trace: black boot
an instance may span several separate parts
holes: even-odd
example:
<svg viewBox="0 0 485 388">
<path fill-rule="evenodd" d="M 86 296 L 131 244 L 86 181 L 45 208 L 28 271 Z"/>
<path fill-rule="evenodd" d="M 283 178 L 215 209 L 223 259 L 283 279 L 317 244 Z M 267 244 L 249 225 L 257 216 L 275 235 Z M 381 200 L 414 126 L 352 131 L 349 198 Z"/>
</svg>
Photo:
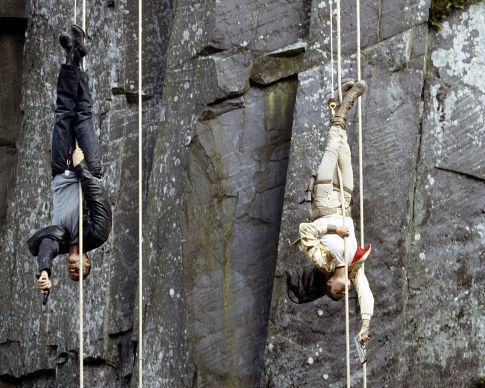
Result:
<svg viewBox="0 0 485 388">
<path fill-rule="evenodd" d="M 70 31 L 71 31 L 70 39 L 72 43 L 71 47 L 67 55 L 66 64 L 74 66 L 79 67 L 81 59 L 88 53 L 84 45 L 84 41 L 85 35 L 84 31 L 79 26 L 75 25 L 71 25 Z M 65 40 L 67 38 L 62 38 Z"/>
<path fill-rule="evenodd" d="M 66 54 L 68 54 L 72 47 L 72 40 L 70 35 L 64 32 L 60 34 L 59 39 L 60 44 L 65 51 L 66 51 Z"/>
<path fill-rule="evenodd" d="M 81 27 L 75 24 L 74 24 L 70 26 L 71 37 L 73 42 L 79 46 L 84 46 L 85 33 Z"/>
<path fill-rule="evenodd" d="M 348 113 L 357 99 L 362 95 L 366 88 L 366 84 L 365 81 L 358 81 L 346 94 L 342 102 L 331 121 L 331 126 L 339 126 L 343 129 L 346 129 L 346 124 Z"/>
</svg>

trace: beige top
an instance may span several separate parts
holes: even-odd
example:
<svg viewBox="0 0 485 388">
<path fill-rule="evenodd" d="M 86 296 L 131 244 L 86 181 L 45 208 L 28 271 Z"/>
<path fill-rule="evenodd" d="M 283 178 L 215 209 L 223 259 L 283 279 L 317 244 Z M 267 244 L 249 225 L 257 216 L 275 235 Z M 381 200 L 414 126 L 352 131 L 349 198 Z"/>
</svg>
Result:
<svg viewBox="0 0 485 388">
<path fill-rule="evenodd" d="M 344 244 L 344 240 L 335 234 L 331 235 L 327 233 L 327 225 L 338 225 L 342 223 L 342 216 L 334 215 L 330 216 L 322 217 L 311 223 L 301 223 L 299 227 L 300 238 L 298 245 L 301 251 L 305 253 L 314 266 L 323 272 L 329 274 L 333 273 L 337 267 L 344 266 L 342 254 Z M 374 299 L 365 274 L 362 265 L 367 258 L 370 251 L 355 263 L 350 265 L 357 248 L 352 220 L 348 216 L 345 223 L 349 230 L 349 234 L 347 248 L 345 256 L 349 265 L 348 271 L 349 277 L 356 289 L 360 306 L 362 319 L 370 319 L 373 314 L 374 303 Z M 332 244 L 325 245 L 323 242 L 331 236 L 332 240 Z"/>
</svg>

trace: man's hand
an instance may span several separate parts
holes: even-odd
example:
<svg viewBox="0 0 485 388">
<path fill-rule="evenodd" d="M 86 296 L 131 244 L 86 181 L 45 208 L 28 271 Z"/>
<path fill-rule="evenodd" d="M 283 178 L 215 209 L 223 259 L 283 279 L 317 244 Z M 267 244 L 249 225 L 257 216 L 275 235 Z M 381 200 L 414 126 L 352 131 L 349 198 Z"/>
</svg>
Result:
<svg viewBox="0 0 485 388">
<path fill-rule="evenodd" d="M 40 289 L 42 294 L 46 294 L 48 290 L 50 290 L 52 286 L 52 284 L 49 278 L 48 272 L 45 270 L 43 270 L 40 275 L 37 281 L 38 288 Z"/>
<path fill-rule="evenodd" d="M 84 154 L 81 148 L 77 147 L 74 151 L 72 156 L 73 166 L 75 167 L 81 163 L 84 158 Z"/>
<path fill-rule="evenodd" d="M 370 335 L 369 334 L 364 336 L 363 333 L 367 331 L 368 331 L 370 324 L 370 320 L 368 319 L 363 319 L 361 329 L 358 335 L 361 345 L 364 346 L 366 342 L 370 339 Z"/>
<path fill-rule="evenodd" d="M 348 237 L 349 235 L 349 229 L 345 226 L 337 226 L 336 229 L 336 234 L 342 238 Z"/>
</svg>

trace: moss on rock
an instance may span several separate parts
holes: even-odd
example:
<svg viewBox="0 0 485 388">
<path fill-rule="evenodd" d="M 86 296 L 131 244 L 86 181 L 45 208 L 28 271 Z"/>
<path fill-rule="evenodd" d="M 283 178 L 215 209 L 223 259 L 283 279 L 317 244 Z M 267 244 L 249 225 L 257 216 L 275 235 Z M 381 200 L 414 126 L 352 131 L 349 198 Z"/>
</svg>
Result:
<svg viewBox="0 0 485 388">
<path fill-rule="evenodd" d="M 477 4 L 484 0 L 432 0 L 429 12 L 429 24 L 442 28 L 443 27 L 440 22 L 444 20 L 452 11 L 454 9 L 462 9 L 466 6 L 473 4 Z"/>
</svg>

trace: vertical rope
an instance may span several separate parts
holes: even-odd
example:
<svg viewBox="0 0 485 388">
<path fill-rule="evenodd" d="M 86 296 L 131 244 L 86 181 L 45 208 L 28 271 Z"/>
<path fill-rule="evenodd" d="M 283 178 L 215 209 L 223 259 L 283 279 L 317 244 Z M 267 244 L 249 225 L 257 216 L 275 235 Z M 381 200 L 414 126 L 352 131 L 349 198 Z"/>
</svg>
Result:
<svg viewBox="0 0 485 388">
<path fill-rule="evenodd" d="M 335 100 L 334 85 L 334 67 L 333 46 L 333 4 L 332 6 L 333 0 L 329 1 L 330 8 L 329 13 L 330 11 L 330 49 L 331 69 L 331 95 L 333 100 Z"/>
<path fill-rule="evenodd" d="M 364 196 L 363 191 L 363 150 L 362 127 L 362 115 L 361 96 L 358 99 L 357 113 L 358 117 L 358 128 L 359 160 L 359 193 L 360 199 L 359 203 L 360 207 L 360 243 L 361 247 L 365 247 L 364 234 L 364 217 L 363 200 Z M 356 0 L 356 36 L 357 54 L 356 52 L 357 60 L 357 80 L 361 81 L 361 47 L 360 24 L 360 0 Z M 367 388 L 366 369 L 366 362 L 363 365 L 363 387 Z M 363 269 L 364 271 L 364 264 Z"/>
<path fill-rule="evenodd" d="M 336 0 L 337 6 L 337 77 L 338 89 L 339 101 L 341 104 L 343 97 L 342 98 L 341 78 L 341 38 L 340 33 L 341 19 L 341 15 L 340 0 Z"/>
<path fill-rule="evenodd" d="M 139 315 L 138 320 L 139 324 L 138 353 L 138 372 L 139 378 L 138 387 L 141 388 L 143 381 L 143 359 L 142 355 L 143 347 L 143 339 L 142 332 L 143 326 L 142 322 L 143 316 L 143 287 L 142 277 L 143 273 L 142 260 L 142 246 L 143 241 L 142 226 L 142 159 L 142 105 L 142 0 L 139 0 L 138 19 L 138 93 L 138 117 L 139 115 L 138 126 L 139 147 L 138 154 L 139 158 L 138 163 L 139 197 L 138 195 L 139 234 L 138 238 L 139 242 L 139 286 L 138 284 L 139 294 L 138 309 Z"/>
<path fill-rule="evenodd" d="M 341 38 L 340 34 L 341 16 L 340 0 L 337 0 L 337 77 L 339 98 L 339 102 L 342 103 L 341 71 Z M 345 297 L 345 319 L 346 341 L 346 364 L 347 388 L 350 388 L 350 344 L 349 321 L 349 311 L 348 290 L 346 288 Z M 342 211 L 343 222 L 345 227 L 345 201 L 343 191 L 343 183 L 340 168 L 337 168 L 340 187 Z M 345 287 L 347 288 L 348 279 L 348 268 L 347 261 L 345 257 L 346 253 L 346 239 L 344 239 L 344 249 L 343 254 L 345 265 Z"/>
<path fill-rule="evenodd" d="M 86 39 L 87 39 L 86 26 L 86 0 L 82 0 L 82 28 L 86 35 Z M 85 70 L 85 57 L 83 57 L 82 60 L 82 69 Z"/>
<path fill-rule="evenodd" d="M 84 265 L 83 260 L 83 207 L 82 190 L 81 183 L 79 180 L 79 230 L 78 234 L 79 244 L 79 256 L 80 260 L 79 271 L 79 369 L 80 387 L 83 388 L 83 269 Z"/>
<path fill-rule="evenodd" d="M 82 187 L 80 180 L 79 183 L 79 229 L 78 233 L 79 247 L 79 384 L 81 388 L 84 386 L 83 363 L 83 357 L 84 353 L 83 348 L 83 279 L 84 266 L 83 257 L 83 210 Z M 82 0 L 82 27 L 85 32 L 86 30 L 86 1 Z M 77 14 L 77 2 L 74 0 L 74 24 L 76 24 Z M 84 70 L 84 57 L 82 60 L 82 67 Z M 78 147 L 77 138 L 76 140 L 76 147 Z"/>
<path fill-rule="evenodd" d="M 345 315 L 346 345 L 346 366 L 347 388 L 350 388 L 350 343 L 349 320 L 349 310 L 348 287 L 347 288 L 348 280 L 348 265 L 346 257 L 346 246 L 347 248 L 346 238 L 344 238 L 344 246 L 343 257 L 345 265 L 345 285 L 346 289 L 345 296 Z M 343 186 L 342 177 L 340 167 L 337 167 L 338 178 L 339 180 L 342 214 L 343 224 L 345 227 L 345 202 Z"/>
</svg>

